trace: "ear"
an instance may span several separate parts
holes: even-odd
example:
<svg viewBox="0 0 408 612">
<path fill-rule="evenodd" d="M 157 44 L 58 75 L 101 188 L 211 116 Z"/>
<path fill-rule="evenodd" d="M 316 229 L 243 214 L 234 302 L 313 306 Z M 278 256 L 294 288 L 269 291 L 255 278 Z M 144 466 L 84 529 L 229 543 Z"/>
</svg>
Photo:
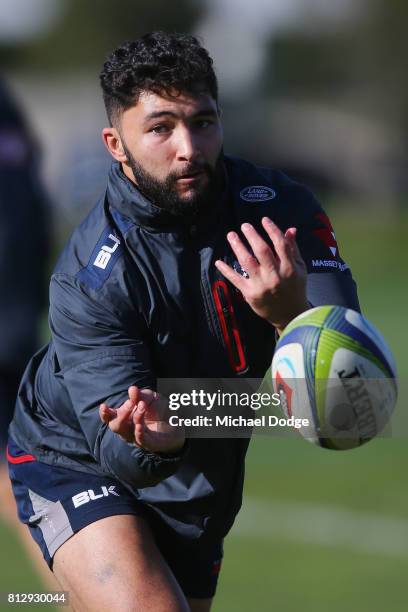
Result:
<svg viewBox="0 0 408 612">
<path fill-rule="evenodd" d="M 121 138 L 119 132 L 116 128 L 112 127 L 107 127 L 102 130 L 102 138 L 105 145 L 108 151 L 113 158 L 117 161 L 123 163 L 128 161 L 127 156 L 124 150 Z"/>
</svg>

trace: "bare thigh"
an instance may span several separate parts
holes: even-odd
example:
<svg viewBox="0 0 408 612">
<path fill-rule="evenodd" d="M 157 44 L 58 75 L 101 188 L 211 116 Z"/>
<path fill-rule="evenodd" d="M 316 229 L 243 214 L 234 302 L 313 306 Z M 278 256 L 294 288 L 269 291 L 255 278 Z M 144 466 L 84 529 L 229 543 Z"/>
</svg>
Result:
<svg viewBox="0 0 408 612">
<path fill-rule="evenodd" d="M 70 607 L 81 612 L 101 612 L 105 611 L 118 612 L 190 612 L 190 608 L 177 582 L 156 546 L 148 525 L 142 518 L 130 515 L 120 515 L 104 518 L 84 528 L 64 543 L 55 553 L 53 568 L 54 574 L 64 590 L 69 591 Z M 208 610 L 205 608 L 196 608 L 197 612 Z"/>
</svg>

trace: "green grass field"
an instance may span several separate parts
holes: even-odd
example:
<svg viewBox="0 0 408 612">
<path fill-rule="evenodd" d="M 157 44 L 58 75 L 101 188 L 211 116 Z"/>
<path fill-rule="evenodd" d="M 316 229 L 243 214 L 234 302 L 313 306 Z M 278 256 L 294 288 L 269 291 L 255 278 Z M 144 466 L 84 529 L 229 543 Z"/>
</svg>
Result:
<svg viewBox="0 0 408 612">
<path fill-rule="evenodd" d="M 408 454 L 406 437 L 378 439 L 359 449 L 341 453 L 324 450 L 297 439 L 258 437 L 252 441 L 248 457 L 243 511 L 225 546 L 225 557 L 214 612 L 278 611 L 323 612 L 381 612 L 385 609 L 395 612 L 406 611 L 406 576 L 408 569 L 408 493 L 407 478 Z M 359 287 L 360 300 L 364 313 L 385 335 L 396 357 L 401 378 L 408 378 L 408 361 L 405 356 L 407 336 L 406 323 L 408 289 L 406 281 L 408 219 L 364 218 L 335 210 L 331 215 L 343 256 L 352 268 Z M 12 533 L 0 525 L 1 556 L 0 591 L 19 590 L 38 590 L 40 586 Z M 405 410 L 405 403 L 401 397 L 398 410 Z"/>
</svg>

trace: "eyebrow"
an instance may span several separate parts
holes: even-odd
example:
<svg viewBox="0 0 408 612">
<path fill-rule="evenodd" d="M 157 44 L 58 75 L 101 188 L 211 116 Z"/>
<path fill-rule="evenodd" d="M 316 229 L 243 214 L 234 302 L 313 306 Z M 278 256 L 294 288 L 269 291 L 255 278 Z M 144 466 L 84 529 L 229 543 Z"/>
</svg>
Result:
<svg viewBox="0 0 408 612">
<path fill-rule="evenodd" d="M 177 114 L 171 111 L 167 110 L 161 111 L 155 111 L 146 116 L 145 122 L 155 119 L 166 117 L 178 118 Z M 205 108 L 197 111 L 192 117 L 194 118 L 200 116 L 215 116 L 217 115 L 216 111 L 212 108 Z"/>
</svg>

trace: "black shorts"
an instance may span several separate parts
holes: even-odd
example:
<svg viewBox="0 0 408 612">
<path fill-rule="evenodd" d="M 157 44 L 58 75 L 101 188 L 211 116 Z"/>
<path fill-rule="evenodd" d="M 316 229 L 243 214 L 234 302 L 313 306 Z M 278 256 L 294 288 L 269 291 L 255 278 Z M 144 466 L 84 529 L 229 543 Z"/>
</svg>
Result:
<svg viewBox="0 0 408 612">
<path fill-rule="evenodd" d="M 20 520 L 29 527 L 32 536 L 39 546 L 48 565 L 52 569 L 53 557 L 57 549 L 74 534 L 95 521 L 110 516 L 123 514 L 141 516 L 149 523 L 158 548 L 171 569 L 186 596 L 192 598 L 211 598 L 215 594 L 223 553 L 222 541 L 208 543 L 204 544 L 198 541 L 187 540 L 169 527 L 148 507 L 137 499 L 130 491 L 114 478 L 100 476 L 49 465 L 38 461 L 31 455 L 20 449 L 10 437 L 7 452 L 10 477 Z"/>
</svg>

